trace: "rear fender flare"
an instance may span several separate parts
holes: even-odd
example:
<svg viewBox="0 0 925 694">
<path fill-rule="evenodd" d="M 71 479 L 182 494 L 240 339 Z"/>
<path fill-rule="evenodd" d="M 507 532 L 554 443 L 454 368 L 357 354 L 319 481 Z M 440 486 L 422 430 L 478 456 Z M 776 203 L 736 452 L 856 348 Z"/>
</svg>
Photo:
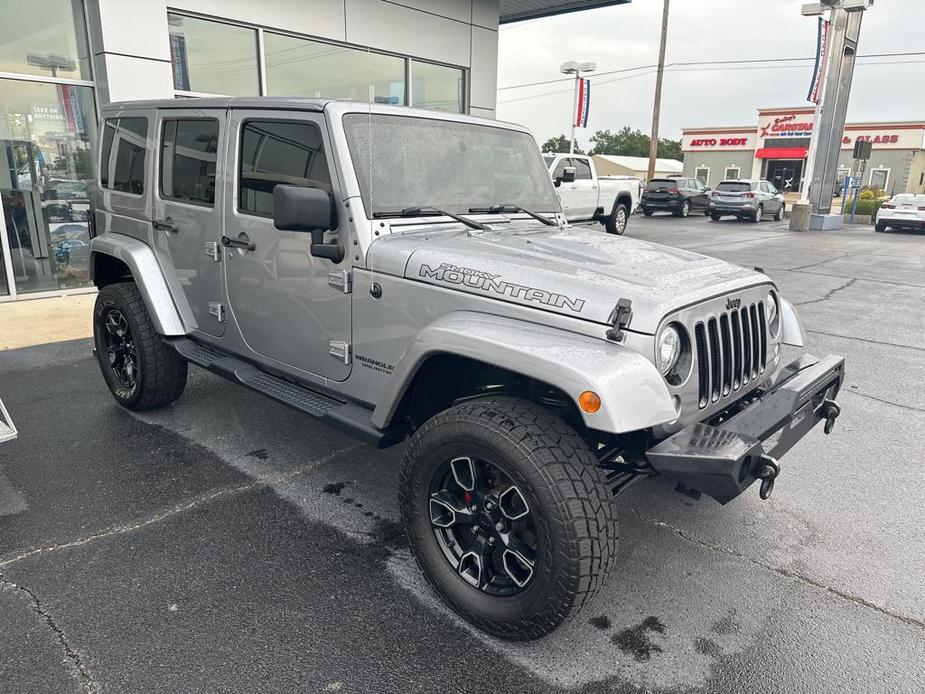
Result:
<svg viewBox="0 0 925 694">
<path fill-rule="evenodd" d="M 580 393 L 590 390 L 598 394 L 603 402 L 597 413 L 580 412 L 586 426 L 592 429 L 613 433 L 629 432 L 671 422 L 678 416 L 666 384 L 652 363 L 638 352 L 608 341 L 549 327 L 498 316 L 469 312 L 454 312 L 438 319 L 421 330 L 411 341 L 386 385 L 371 419 L 375 426 L 386 427 L 391 423 L 403 396 L 419 369 L 429 357 L 440 354 L 450 354 L 488 363 L 559 388 L 577 404 Z"/>
<path fill-rule="evenodd" d="M 91 243 L 90 268 L 91 278 L 95 278 L 96 259 L 102 254 L 118 259 L 128 267 L 139 290 L 158 333 L 165 336 L 178 336 L 188 334 L 164 277 L 160 266 L 154 253 L 149 246 L 134 238 L 118 234 L 107 234 L 93 239 Z"/>
</svg>

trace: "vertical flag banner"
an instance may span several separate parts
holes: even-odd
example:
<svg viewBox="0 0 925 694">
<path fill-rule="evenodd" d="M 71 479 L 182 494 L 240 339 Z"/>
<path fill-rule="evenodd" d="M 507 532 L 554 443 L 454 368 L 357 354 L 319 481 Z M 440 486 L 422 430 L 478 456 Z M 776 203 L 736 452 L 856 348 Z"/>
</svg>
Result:
<svg viewBox="0 0 925 694">
<path fill-rule="evenodd" d="M 807 99 L 809 101 L 818 104 L 821 98 L 821 89 L 826 69 L 826 63 L 828 55 L 829 41 L 830 22 L 819 16 L 818 23 L 817 50 L 815 66 L 812 81 Z"/>
<path fill-rule="evenodd" d="M 580 78 L 579 83 L 577 110 L 575 121 L 575 126 L 583 128 L 587 127 L 590 102 L 590 80 L 585 78 Z"/>
</svg>

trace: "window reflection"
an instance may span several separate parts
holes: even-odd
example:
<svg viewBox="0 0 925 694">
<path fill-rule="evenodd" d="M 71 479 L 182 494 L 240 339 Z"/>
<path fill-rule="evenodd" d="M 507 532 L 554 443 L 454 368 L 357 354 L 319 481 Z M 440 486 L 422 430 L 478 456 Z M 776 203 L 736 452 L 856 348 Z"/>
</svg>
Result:
<svg viewBox="0 0 925 694">
<path fill-rule="evenodd" d="M 403 58 L 266 32 L 264 38 L 268 94 L 276 96 L 302 96 L 404 105 L 405 82 Z"/>
<path fill-rule="evenodd" d="M 248 28 L 169 13 L 168 18 L 170 45 L 175 89 L 227 95 L 257 95 L 259 91 L 256 30 Z"/>
<path fill-rule="evenodd" d="M 0 72 L 10 72 L 42 76 L 91 80 L 90 61 L 81 0 L 2 0 L 3 20 L 0 24 Z"/>
<path fill-rule="evenodd" d="M 15 284 L 18 292 L 44 291 L 89 285 L 89 235 L 88 230 L 89 192 L 93 175 L 93 150 L 96 134 L 92 90 L 86 87 L 28 82 L 2 79 L 0 83 L 0 101 L 5 107 L 0 113 L 0 189 Z"/>
<path fill-rule="evenodd" d="M 462 113 L 464 109 L 464 70 L 412 60 L 411 70 L 412 80 L 412 105 L 419 108 L 425 108 L 445 111 L 455 113 Z"/>
</svg>

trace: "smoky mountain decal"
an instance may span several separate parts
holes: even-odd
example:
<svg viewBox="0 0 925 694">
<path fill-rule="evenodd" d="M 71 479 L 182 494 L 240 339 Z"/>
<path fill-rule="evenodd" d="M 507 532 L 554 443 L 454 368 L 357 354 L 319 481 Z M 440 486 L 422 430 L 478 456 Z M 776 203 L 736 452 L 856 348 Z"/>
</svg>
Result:
<svg viewBox="0 0 925 694">
<path fill-rule="evenodd" d="M 461 267 L 448 263 L 443 263 L 435 269 L 423 263 L 418 276 L 450 284 L 460 285 L 522 300 L 560 308 L 567 308 L 577 313 L 581 312 L 585 303 L 584 299 L 573 299 L 564 295 L 508 282 L 500 279 L 501 275 L 496 275 L 470 268 Z"/>
</svg>

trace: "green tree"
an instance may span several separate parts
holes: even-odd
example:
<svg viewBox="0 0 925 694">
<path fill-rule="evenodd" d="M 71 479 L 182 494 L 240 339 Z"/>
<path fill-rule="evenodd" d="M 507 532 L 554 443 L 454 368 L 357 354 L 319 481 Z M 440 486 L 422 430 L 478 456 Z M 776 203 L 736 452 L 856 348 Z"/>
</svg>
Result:
<svg viewBox="0 0 925 694">
<path fill-rule="evenodd" d="M 544 142 L 541 148 L 543 153 L 569 153 L 569 143 L 568 138 L 564 135 L 558 135 L 560 136 L 550 138 Z M 584 154 L 580 147 L 576 144 L 574 151 L 577 154 Z"/>
<path fill-rule="evenodd" d="M 650 136 L 639 130 L 627 126 L 615 132 L 609 130 L 598 130 L 591 138 L 592 146 L 588 154 L 603 154 L 644 157 L 648 157 L 650 152 Z M 660 138 L 658 148 L 657 157 L 682 160 L 681 141 L 666 138 Z"/>
</svg>

